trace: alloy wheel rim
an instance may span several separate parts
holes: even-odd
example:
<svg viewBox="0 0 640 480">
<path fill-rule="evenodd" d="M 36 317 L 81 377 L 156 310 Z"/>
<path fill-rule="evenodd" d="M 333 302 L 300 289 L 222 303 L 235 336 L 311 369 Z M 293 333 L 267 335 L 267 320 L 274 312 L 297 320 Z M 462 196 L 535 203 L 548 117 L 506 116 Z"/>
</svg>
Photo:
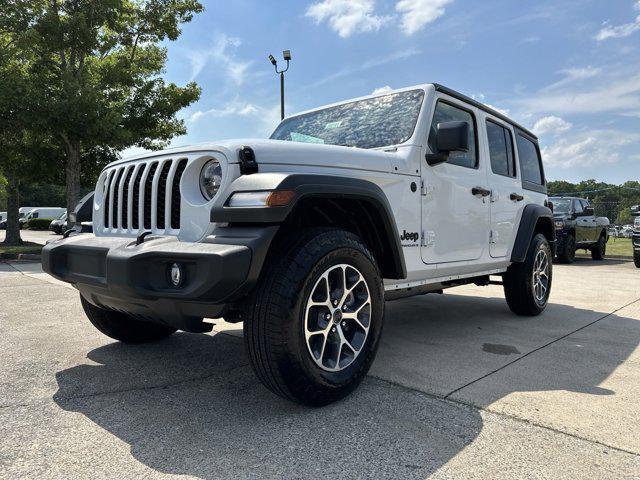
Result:
<svg viewBox="0 0 640 480">
<path fill-rule="evenodd" d="M 360 354 L 367 340 L 370 328 L 371 312 L 371 295 L 365 279 L 358 269 L 349 264 L 340 264 L 329 267 L 316 282 L 310 293 L 305 307 L 304 328 L 305 340 L 309 354 L 317 366 L 326 371 L 337 372 L 349 367 Z"/>
<path fill-rule="evenodd" d="M 533 288 L 536 301 L 540 304 L 545 303 L 549 286 L 549 275 L 550 265 L 547 253 L 543 250 L 539 250 L 536 255 L 534 263 L 533 274 Z"/>
</svg>

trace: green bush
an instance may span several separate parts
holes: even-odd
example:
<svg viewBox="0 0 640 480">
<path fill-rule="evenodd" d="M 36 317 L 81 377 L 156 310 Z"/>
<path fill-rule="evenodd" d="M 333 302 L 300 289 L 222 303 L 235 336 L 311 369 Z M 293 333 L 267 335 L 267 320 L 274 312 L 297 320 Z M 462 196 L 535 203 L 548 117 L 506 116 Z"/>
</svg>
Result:
<svg viewBox="0 0 640 480">
<path fill-rule="evenodd" d="M 26 224 L 26 228 L 30 230 L 48 230 L 49 226 L 53 219 L 47 218 L 36 218 L 34 219 L 30 219 Z"/>
</svg>

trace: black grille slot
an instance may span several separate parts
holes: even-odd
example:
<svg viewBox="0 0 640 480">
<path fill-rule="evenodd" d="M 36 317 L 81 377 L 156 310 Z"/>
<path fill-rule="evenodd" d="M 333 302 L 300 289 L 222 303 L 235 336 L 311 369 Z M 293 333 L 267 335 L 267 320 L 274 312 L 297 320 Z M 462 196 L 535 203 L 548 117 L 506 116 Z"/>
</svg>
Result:
<svg viewBox="0 0 640 480">
<path fill-rule="evenodd" d="M 109 214 L 110 202 L 110 191 L 111 183 L 113 176 L 113 170 L 107 174 L 105 179 L 104 208 L 105 208 L 104 213 L 104 224 L 105 228 L 108 228 L 110 216 Z"/>
<path fill-rule="evenodd" d="M 157 229 L 165 229 L 165 215 L 166 207 L 165 209 L 166 193 L 166 187 L 168 175 L 172 164 L 169 160 L 163 164 L 159 179 L 157 194 Z"/>
<path fill-rule="evenodd" d="M 119 187 L 122 176 L 124 169 L 120 169 L 117 173 L 114 182 L 114 200 L 113 209 L 111 217 L 111 228 L 118 228 L 118 220 L 117 216 L 118 210 L 118 205 L 121 200 L 119 197 Z"/>
<path fill-rule="evenodd" d="M 142 165 L 139 169 L 134 181 L 133 192 L 132 215 L 133 215 L 132 222 L 132 228 L 136 231 L 139 227 L 139 207 L 140 185 L 141 181 L 146 165 Z"/>
<path fill-rule="evenodd" d="M 129 229 L 128 205 L 129 184 L 135 167 L 129 167 L 126 175 L 124 180 L 122 204 L 121 221 L 121 228 L 125 229 Z"/>
<path fill-rule="evenodd" d="M 181 178 L 187 165 L 187 159 L 181 159 L 176 169 L 172 184 L 171 213 L 171 229 L 180 229 L 180 212 L 181 196 L 179 187 Z"/>
<path fill-rule="evenodd" d="M 151 166 L 148 174 L 146 178 L 144 190 L 144 229 L 147 230 L 151 229 L 151 217 L 152 195 L 152 191 L 153 179 L 158 166 L 158 162 L 154 162 Z"/>
</svg>

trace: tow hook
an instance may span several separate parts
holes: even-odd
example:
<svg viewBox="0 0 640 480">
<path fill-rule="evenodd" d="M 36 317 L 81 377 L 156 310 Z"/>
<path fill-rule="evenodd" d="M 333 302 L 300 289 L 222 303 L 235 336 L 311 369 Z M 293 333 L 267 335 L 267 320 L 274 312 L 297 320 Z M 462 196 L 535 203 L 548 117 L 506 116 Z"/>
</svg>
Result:
<svg viewBox="0 0 640 480">
<path fill-rule="evenodd" d="M 137 237 L 135 246 L 138 246 L 143 243 L 144 243 L 146 237 L 153 233 L 150 231 L 144 231 Z"/>
</svg>

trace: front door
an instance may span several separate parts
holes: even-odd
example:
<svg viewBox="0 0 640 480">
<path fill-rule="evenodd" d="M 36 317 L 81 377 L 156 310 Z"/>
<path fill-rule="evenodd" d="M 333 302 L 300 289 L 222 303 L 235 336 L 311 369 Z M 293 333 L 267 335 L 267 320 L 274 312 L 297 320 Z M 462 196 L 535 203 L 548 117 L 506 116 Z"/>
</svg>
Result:
<svg viewBox="0 0 640 480">
<path fill-rule="evenodd" d="M 576 217 L 576 243 L 585 243 L 591 241 L 591 225 L 590 223 L 591 217 L 585 216 L 584 205 L 580 200 L 574 199 L 574 210 Z"/>
<path fill-rule="evenodd" d="M 436 105 L 430 131 L 428 143 L 431 153 L 437 153 L 435 142 L 436 127 L 439 123 L 461 121 L 469 123 L 469 148 L 467 152 L 451 152 L 447 162 L 432 167 L 425 163 L 423 167 L 423 203 L 422 216 L 423 221 L 421 251 L 423 261 L 428 264 L 435 264 L 475 260 L 480 258 L 488 244 L 489 226 L 489 191 L 486 187 L 487 182 L 485 169 L 480 160 L 480 154 L 477 141 L 477 125 L 475 111 L 448 98 L 440 98 Z"/>
<path fill-rule="evenodd" d="M 489 161 L 488 172 L 489 184 L 492 191 L 490 213 L 491 220 L 490 243 L 490 256 L 496 258 L 506 257 L 510 252 L 510 247 L 514 244 L 517 231 L 517 226 L 524 208 L 524 199 L 521 182 L 518 178 L 515 157 L 514 137 L 511 127 L 495 119 L 487 118 L 485 124 L 487 145 Z"/>
</svg>

